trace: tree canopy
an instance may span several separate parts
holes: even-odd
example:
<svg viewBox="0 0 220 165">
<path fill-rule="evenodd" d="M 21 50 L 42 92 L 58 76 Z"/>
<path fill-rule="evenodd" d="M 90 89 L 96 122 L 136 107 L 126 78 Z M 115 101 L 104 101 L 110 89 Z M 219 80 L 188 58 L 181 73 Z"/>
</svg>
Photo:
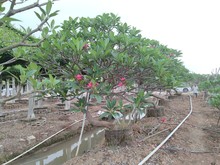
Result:
<svg viewBox="0 0 220 165">
<path fill-rule="evenodd" d="M 182 63 L 178 58 L 181 56 L 181 52 L 177 50 L 168 48 L 157 41 L 144 38 L 138 29 L 120 21 L 120 17 L 112 13 L 105 13 L 94 18 L 69 18 L 69 20 L 64 21 L 59 31 L 52 34 L 41 46 L 33 60 L 37 61 L 47 72 L 55 76 L 61 77 L 65 80 L 75 80 L 75 75 L 80 74 L 85 74 L 88 80 L 99 83 L 104 81 L 105 87 L 114 88 L 120 81 L 120 77 L 125 77 L 130 86 L 136 83 L 142 88 L 147 91 L 151 91 L 160 88 L 172 88 L 180 82 L 188 72 Z"/>
</svg>

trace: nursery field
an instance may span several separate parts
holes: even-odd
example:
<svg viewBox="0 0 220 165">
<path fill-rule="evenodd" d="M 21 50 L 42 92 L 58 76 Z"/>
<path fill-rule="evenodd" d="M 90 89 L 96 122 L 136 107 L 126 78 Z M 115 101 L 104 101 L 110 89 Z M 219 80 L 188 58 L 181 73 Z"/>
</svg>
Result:
<svg viewBox="0 0 220 165">
<path fill-rule="evenodd" d="M 0 0 L 0 7 L 0 105 L 0 164 L 6 165 L 138 165 L 146 164 L 151 165 L 220 165 L 220 129 L 218 125 L 220 120 L 220 69 L 216 68 L 209 74 L 198 74 L 186 67 L 182 59 L 184 51 L 169 47 L 152 38 L 146 38 L 142 30 L 121 21 L 121 17 L 117 14 L 111 13 L 103 13 L 94 17 L 81 17 L 80 13 L 76 18 L 71 17 L 78 14 L 70 13 L 69 18 L 59 23 L 57 16 L 61 12 L 53 0 L 30 2 L 26 0 L 17 1 Z M 26 21 L 23 17 L 16 17 L 17 14 L 23 13 L 31 18 L 29 13 L 30 11 L 39 21 Z M 20 23 L 14 25 L 15 21 Z"/>
<path fill-rule="evenodd" d="M 164 115 L 159 117 L 148 117 L 146 116 L 129 128 L 128 137 L 121 145 L 111 145 L 104 143 L 88 151 L 82 155 L 73 158 L 67 161 L 65 165 L 75 164 L 82 165 L 110 164 L 112 165 L 125 164 L 134 165 L 140 162 L 174 129 L 189 112 L 189 97 L 186 95 L 172 97 L 166 101 L 161 102 L 160 105 L 164 107 Z M 47 109 L 41 112 L 37 109 L 36 112 L 37 121 L 27 122 L 23 116 L 25 116 L 25 106 L 20 106 L 16 109 L 6 107 L 5 111 L 8 111 L 8 116 L 1 120 L 0 125 L 0 143 L 3 148 L 3 155 L 7 155 L 8 160 L 18 155 L 64 128 L 69 127 L 68 128 L 50 140 L 44 143 L 39 147 L 30 153 L 36 152 L 38 148 L 45 150 L 50 145 L 59 142 L 65 141 L 66 139 L 79 136 L 81 126 L 81 122 L 68 127 L 69 125 L 82 119 L 82 113 L 74 113 L 67 111 L 63 111 L 61 105 L 57 104 L 57 100 L 49 101 L 48 100 L 43 103 Z M 191 164 L 204 165 L 210 164 L 214 165 L 220 163 L 219 145 L 220 135 L 220 129 L 216 126 L 218 118 L 219 112 L 209 106 L 203 101 L 201 95 L 197 98 L 192 98 L 193 107 L 193 111 L 191 115 L 181 127 L 177 131 L 171 139 L 161 147 L 161 149 L 146 162 L 146 164 L 173 165 L 183 164 L 187 165 Z M 98 111 L 100 110 L 100 106 L 92 106 L 92 115 L 96 116 Z M 95 128 L 87 123 L 85 132 Z M 1 159 L 5 161 L 6 156 Z M 30 138 L 34 136 L 34 140 Z"/>
</svg>

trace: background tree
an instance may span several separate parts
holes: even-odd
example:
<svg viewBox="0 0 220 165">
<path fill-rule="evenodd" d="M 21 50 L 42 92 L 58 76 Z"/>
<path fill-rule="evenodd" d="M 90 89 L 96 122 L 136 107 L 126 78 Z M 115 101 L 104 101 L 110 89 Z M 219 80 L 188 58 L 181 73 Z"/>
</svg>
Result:
<svg viewBox="0 0 220 165">
<path fill-rule="evenodd" d="M 6 64 L 14 63 L 16 60 L 25 58 L 25 55 L 31 55 L 25 53 L 31 49 L 27 48 L 38 47 L 48 36 L 49 32 L 54 30 L 56 28 L 54 25 L 54 20 L 51 21 L 51 23 L 48 22 L 51 17 L 57 15 L 58 11 L 52 12 L 51 10 L 53 1 L 49 1 L 42 3 L 37 0 L 30 4 L 25 1 L 11 0 L 12 1 L 6 0 L 0 0 L 0 31 L 1 35 L 0 46 L 0 55 L 1 59 L 0 64 L 0 76 L 7 68 Z M 23 32 L 21 32 L 12 27 L 11 21 L 19 21 L 12 17 L 17 14 L 23 12 L 29 11 L 35 8 L 39 8 L 39 12 L 35 12 L 36 16 L 38 17 L 40 21 L 37 27 L 33 29 L 27 28 L 23 28 Z M 0 115 L 2 115 L 2 105 L 6 102 L 15 98 L 16 96 L 4 99 L 0 99 Z M 41 39 L 36 39 L 31 36 L 37 32 L 41 32 Z M 10 51 L 12 56 L 10 59 L 6 60 L 5 56 L 9 53 Z M 46 5 L 45 9 L 41 8 Z M 16 33 L 19 35 L 14 35 Z"/>
<path fill-rule="evenodd" d="M 220 110 L 220 69 L 216 69 L 212 74 L 207 77 L 206 81 L 201 82 L 199 86 L 201 90 L 207 91 L 208 93 L 208 103 L 215 108 L 219 110 Z M 220 118 L 220 114 L 217 122 L 217 126 L 219 124 Z"/>
</svg>

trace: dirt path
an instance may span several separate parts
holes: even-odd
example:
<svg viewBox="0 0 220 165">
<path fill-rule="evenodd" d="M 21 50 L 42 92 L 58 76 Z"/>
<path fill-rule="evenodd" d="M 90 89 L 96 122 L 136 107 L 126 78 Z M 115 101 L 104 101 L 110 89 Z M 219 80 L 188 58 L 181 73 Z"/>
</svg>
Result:
<svg viewBox="0 0 220 165">
<path fill-rule="evenodd" d="M 204 104 L 201 98 L 193 98 L 193 112 L 184 125 L 180 127 L 180 128 L 170 142 L 166 144 L 160 152 L 158 156 L 163 165 L 170 165 L 220 165 L 220 155 L 217 151 L 219 146 L 218 144 L 220 135 L 214 132 L 209 130 L 215 130 L 220 128 L 216 128 L 216 121 L 215 110 Z"/>
</svg>

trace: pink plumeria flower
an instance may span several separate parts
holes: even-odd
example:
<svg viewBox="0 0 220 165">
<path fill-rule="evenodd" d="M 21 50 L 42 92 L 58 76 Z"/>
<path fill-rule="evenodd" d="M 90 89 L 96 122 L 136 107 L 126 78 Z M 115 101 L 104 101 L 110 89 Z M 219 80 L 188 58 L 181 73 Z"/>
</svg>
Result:
<svg viewBox="0 0 220 165">
<path fill-rule="evenodd" d="M 123 82 L 119 82 L 118 85 L 120 87 L 124 85 Z"/>
<path fill-rule="evenodd" d="M 87 85 L 88 88 L 92 88 L 93 87 L 93 83 L 91 82 L 90 81 Z"/>
<path fill-rule="evenodd" d="M 74 77 L 79 81 L 83 80 L 83 76 L 84 75 L 78 74 Z"/>
<path fill-rule="evenodd" d="M 126 79 L 127 78 L 123 77 L 119 79 L 122 81 L 122 82 L 126 80 Z"/>
<path fill-rule="evenodd" d="M 167 122 L 166 121 L 166 118 L 164 117 L 162 117 L 160 121 L 163 123 Z"/>
</svg>

